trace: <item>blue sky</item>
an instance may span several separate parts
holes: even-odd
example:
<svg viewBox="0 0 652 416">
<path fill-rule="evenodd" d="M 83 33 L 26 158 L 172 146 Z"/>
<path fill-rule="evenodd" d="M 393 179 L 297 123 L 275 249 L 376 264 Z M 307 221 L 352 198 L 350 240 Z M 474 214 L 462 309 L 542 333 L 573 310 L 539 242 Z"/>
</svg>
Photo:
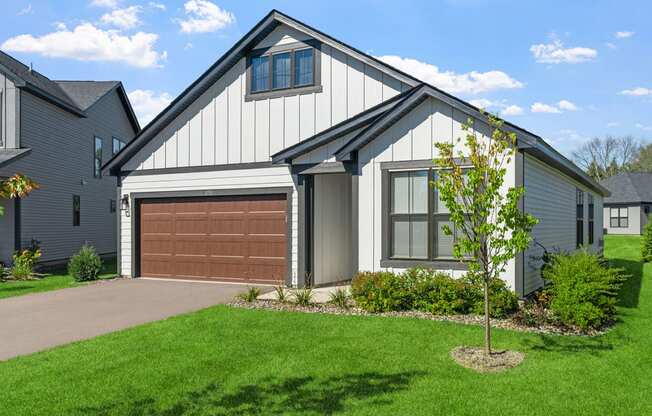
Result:
<svg viewBox="0 0 652 416">
<path fill-rule="evenodd" d="M 278 9 L 372 55 L 377 56 L 449 92 L 501 114 L 508 120 L 541 135 L 566 155 L 594 135 L 632 135 L 646 142 L 652 141 L 652 29 L 649 24 L 652 1 L 514 1 L 458 0 L 413 2 L 347 1 L 308 2 L 299 1 L 153 0 L 97 0 L 57 1 L 17 0 L 5 5 L 0 22 L 0 48 L 53 79 L 122 80 L 143 124 L 203 72 L 273 7 Z"/>
</svg>

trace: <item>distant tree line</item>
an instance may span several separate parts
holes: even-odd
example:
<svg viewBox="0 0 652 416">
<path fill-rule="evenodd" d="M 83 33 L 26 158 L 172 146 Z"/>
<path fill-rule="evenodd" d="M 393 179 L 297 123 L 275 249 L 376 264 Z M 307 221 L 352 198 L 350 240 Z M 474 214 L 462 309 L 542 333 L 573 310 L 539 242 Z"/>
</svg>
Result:
<svg viewBox="0 0 652 416">
<path fill-rule="evenodd" d="M 572 153 L 573 160 L 593 178 L 599 181 L 622 172 L 652 172 L 652 144 L 643 145 L 639 140 L 631 136 L 623 136 L 619 137 L 609 136 L 602 137 L 595 137 Z"/>
</svg>

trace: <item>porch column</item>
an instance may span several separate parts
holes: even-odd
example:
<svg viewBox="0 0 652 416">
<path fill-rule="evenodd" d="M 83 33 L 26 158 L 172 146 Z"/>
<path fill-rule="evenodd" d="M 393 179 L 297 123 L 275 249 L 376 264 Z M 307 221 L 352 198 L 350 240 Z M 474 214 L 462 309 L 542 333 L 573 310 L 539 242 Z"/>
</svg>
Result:
<svg viewBox="0 0 652 416">
<path fill-rule="evenodd" d="M 297 287 L 304 287 L 312 282 L 311 276 L 312 270 L 312 223 L 313 179 L 312 175 L 303 175 L 299 174 L 297 177 L 298 199 L 298 264 Z"/>
</svg>

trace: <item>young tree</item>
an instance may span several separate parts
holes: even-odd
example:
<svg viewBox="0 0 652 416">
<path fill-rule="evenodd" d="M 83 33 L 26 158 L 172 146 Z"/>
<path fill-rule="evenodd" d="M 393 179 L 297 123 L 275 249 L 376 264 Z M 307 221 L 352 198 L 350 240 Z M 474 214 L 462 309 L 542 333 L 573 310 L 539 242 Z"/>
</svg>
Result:
<svg viewBox="0 0 652 416">
<path fill-rule="evenodd" d="M 487 114 L 487 120 L 492 131 L 491 137 L 479 139 L 473 130 L 473 122 L 470 118 L 463 126 L 465 134 L 465 148 L 455 153 L 453 143 L 436 143 L 440 155 L 434 162 L 441 170 L 435 183 L 441 199 L 450 212 L 451 219 L 457 231 L 458 239 L 454 246 L 454 256 L 460 260 L 468 259 L 469 254 L 474 260 L 467 263 L 469 277 L 483 283 L 484 296 L 485 354 L 491 354 L 490 293 L 490 285 L 493 279 L 497 279 L 509 260 L 528 247 L 531 239 L 530 232 L 538 220 L 519 209 L 519 202 L 524 193 L 524 187 L 510 187 L 503 189 L 504 181 L 508 166 L 516 155 L 516 135 L 503 130 L 503 121 Z M 452 229 L 445 227 L 444 232 L 448 235 L 454 234 Z M 457 142 L 461 143 L 462 139 L 458 137 Z"/>
<path fill-rule="evenodd" d="M 34 190 L 39 188 L 38 184 L 25 176 L 21 174 L 16 174 L 11 177 L 3 181 L 0 181 L 0 199 L 9 199 L 22 198 L 26 196 Z M 4 215 L 4 211 L 3 207 L 0 207 L 0 216 Z"/>
</svg>

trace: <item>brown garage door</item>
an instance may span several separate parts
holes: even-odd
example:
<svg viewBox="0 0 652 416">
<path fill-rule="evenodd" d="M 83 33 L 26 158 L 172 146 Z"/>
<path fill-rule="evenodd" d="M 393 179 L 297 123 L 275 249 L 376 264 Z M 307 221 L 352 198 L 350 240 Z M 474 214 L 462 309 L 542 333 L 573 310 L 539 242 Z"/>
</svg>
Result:
<svg viewBox="0 0 652 416">
<path fill-rule="evenodd" d="M 194 279 L 208 279 L 267 283 L 285 281 L 287 270 L 287 204 L 285 195 L 260 195 L 256 196 L 243 196 L 149 200 L 142 200 L 140 207 L 140 272 L 141 276 Z"/>
</svg>

